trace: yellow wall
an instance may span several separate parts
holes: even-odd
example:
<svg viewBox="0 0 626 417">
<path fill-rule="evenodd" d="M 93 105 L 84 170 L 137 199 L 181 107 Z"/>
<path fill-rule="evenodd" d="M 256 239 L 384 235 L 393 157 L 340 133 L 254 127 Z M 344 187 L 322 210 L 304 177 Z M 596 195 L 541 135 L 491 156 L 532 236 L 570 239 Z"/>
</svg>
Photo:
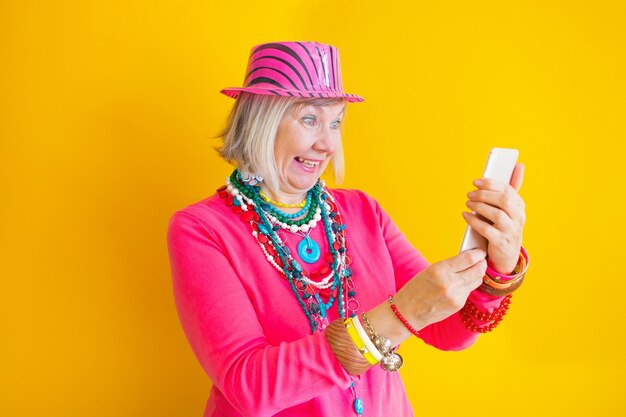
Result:
<svg viewBox="0 0 626 417">
<path fill-rule="evenodd" d="M 466 352 L 441 353 L 413 339 L 402 346 L 406 364 L 402 371 L 417 416 L 480 416 L 505 412 L 510 416 L 624 416 L 624 307 L 623 240 L 625 236 L 623 200 L 626 10 L 622 1 L 434 1 L 414 2 L 312 1 L 232 2 L 188 1 L 132 1 L 41 2 L 4 0 L 0 5 L 0 242 L 2 273 L 0 356 L 0 416 L 201 416 L 210 384 L 187 345 L 173 305 L 165 240 L 167 221 L 172 212 L 213 192 L 231 170 L 211 150 L 218 142 L 207 138 L 218 131 L 233 100 L 219 94 L 219 88 L 241 84 L 250 46 L 267 41 L 310 40 L 334 44 L 340 49 L 346 90 L 366 96 L 366 103 L 350 105 L 346 123 L 347 187 L 360 188 L 375 196 L 430 262 L 455 254 L 465 227 L 461 214 L 472 180 L 480 175 L 490 146 L 517 147 L 528 170 L 521 192 L 528 206 L 524 243 L 532 255 L 532 270 L 502 324 Z"/>
</svg>

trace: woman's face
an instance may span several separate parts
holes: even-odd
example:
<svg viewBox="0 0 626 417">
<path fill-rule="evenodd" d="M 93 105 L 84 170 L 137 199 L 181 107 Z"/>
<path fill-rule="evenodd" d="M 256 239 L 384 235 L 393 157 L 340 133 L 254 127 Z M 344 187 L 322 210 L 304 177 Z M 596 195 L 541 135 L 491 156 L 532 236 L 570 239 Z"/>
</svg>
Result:
<svg viewBox="0 0 626 417">
<path fill-rule="evenodd" d="M 341 137 L 340 126 L 345 108 L 344 102 L 331 105 L 323 106 L 305 106 L 300 109 L 287 112 L 280 123 L 275 141 L 274 153 L 276 165 L 281 179 L 279 186 L 283 193 L 298 195 L 305 193 L 313 187 L 325 169 L 330 159 L 341 144 Z"/>
</svg>

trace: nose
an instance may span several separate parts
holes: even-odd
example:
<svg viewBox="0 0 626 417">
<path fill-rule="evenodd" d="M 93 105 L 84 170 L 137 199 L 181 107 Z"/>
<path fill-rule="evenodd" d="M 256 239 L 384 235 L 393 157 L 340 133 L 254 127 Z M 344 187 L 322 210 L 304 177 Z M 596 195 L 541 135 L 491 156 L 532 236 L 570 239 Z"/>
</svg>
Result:
<svg viewBox="0 0 626 417">
<path fill-rule="evenodd" d="M 341 139 L 341 136 L 339 132 L 333 130 L 329 127 L 321 128 L 314 144 L 314 149 L 318 151 L 327 153 L 328 154 L 333 154 L 336 150 L 338 146 Z"/>
</svg>

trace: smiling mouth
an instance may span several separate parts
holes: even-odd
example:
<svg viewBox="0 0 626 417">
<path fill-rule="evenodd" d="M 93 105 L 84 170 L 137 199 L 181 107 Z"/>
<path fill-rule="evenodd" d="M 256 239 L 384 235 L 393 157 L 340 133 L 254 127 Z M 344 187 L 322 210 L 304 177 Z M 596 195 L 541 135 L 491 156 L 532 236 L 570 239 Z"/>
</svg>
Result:
<svg viewBox="0 0 626 417">
<path fill-rule="evenodd" d="M 295 159 L 303 165 L 308 168 L 313 168 L 318 166 L 320 162 L 319 161 L 315 161 L 307 160 L 303 158 L 299 157 L 297 157 L 293 159 Z"/>
</svg>

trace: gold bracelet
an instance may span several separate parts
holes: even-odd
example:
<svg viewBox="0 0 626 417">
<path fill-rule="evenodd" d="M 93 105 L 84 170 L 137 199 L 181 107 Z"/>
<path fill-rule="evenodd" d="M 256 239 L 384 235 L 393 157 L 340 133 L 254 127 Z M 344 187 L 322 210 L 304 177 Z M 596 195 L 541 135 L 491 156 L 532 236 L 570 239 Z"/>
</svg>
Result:
<svg viewBox="0 0 626 417">
<path fill-rule="evenodd" d="M 376 347 L 383 356 L 380 362 L 382 368 L 387 371 L 392 372 L 399 370 L 403 364 L 403 358 L 392 349 L 392 344 L 390 339 L 383 336 L 377 335 L 367 317 L 365 313 L 362 313 L 361 317 L 370 335 L 370 338 Z"/>
</svg>

